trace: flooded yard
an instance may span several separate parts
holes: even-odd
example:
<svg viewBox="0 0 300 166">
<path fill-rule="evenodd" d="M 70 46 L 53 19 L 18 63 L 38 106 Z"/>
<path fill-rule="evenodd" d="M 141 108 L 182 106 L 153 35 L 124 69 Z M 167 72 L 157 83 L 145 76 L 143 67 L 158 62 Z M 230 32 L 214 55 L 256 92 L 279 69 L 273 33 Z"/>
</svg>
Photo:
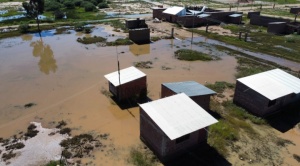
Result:
<svg viewBox="0 0 300 166">
<path fill-rule="evenodd" d="M 124 155 L 128 155 L 128 148 L 135 146 L 140 142 L 139 135 L 139 112 L 138 107 L 122 110 L 101 92 L 103 88 L 108 90 L 107 80 L 102 76 L 106 74 L 117 70 L 117 53 L 121 68 L 132 66 L 134 62 L 145 61 L 153 61 L 152 69 L 140 69 L 147 74 L 148 97 L 152 99 L 159 99 L 161 83 L 166 82 L 193 80 L 203 84 L 218 81 L 225 81 L 234 83 L 237 63 L 234 57 L 218 53 L 222 60 L 207 62 L 196 61 L 192 62 L 180 61 L 174 58 L 174 51 L 181 48 L 200 50 L 206 52 L 210 51 L 208 47 L 190 46 L 189 41 L 171 40 L 162 40 L 146 45 L 137 45 L 110 47 L 102 47 L 95 44 L 84 45 L 75 41 L 79 37 L 98 35 L 113 40 L 122 36 L 112 36 L 99 24 L 91 35 L 81 34 L 71 30 L 65 34 L 55 35 L 55 30 L 44 32 L 42 39 L 36 34 L 28 34 L 18 37 L 0 40 L 0 95 L 0 137 L 8 137 L 25 130 L 30 121 L 41 122 L 43 126 L 50 128 L 54 126 L 54 122 L 65 120 L 72 129 L 72 134 L 91 132 L 98 133 L 109 133 L 110 137 L 109 144 L 110 150 L 104 151 L 96 151 L 94 157 L 83 162 L 90 162 L 90 160 L 97 165 L 122 165 L 126 162 Z M 32 107 L 24 107 L 29 103 L 33 103 Z M 165 66 L 170 70 L 162 70 Z"/>
</svg>

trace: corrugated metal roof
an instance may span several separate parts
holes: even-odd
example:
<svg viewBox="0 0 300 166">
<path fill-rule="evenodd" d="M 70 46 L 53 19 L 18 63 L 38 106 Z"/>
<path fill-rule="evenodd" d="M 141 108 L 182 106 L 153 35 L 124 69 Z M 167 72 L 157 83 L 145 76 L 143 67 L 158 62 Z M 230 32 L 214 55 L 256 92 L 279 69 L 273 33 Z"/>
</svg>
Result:
<svg viewBox="0 0 300 166">
<path fill-rule="evenodd" d="M 185 9 L 184 7 L 179 7 L 175 6 L 173 7 L 168 8 L 162 12 L 164 13 L 174 15 L 176 15 L 182 11 L 182 10 L 186 10 Z"/>
<path fill-rule="evenodd" d="M 259 93 L 264 96 L 270 100 L 273 100 L 289 94 L 293 93 L 297 94 L 300 93 L 300 79 L 297 78 L 279 69 L 275 69 L 273 70 L 272 70 L 261 73 L 246 77 L 238 79 L 238 81 L 239 81 L 255 91 Z"/>
<path fill-rule="evenodd" d="M 160 128 L 171 140 L 173 140 L 180 137 L 195 131 L 206 127 L 218 122 L 218 121 L 197 104 L 185 94 L 183 93 L 168 97 L 140 105 L 140 106 L 150 117 Z"/>
<path fill-rule="evenodd" d="M 229 17 L 241 17 L 243 15 L 241 14 L 233 14 L 229 15 Z"/>
<path fill-rule="evenodd" d="M 216 94 L 216 92 L 202 85 L 197 82 L 193 81 L 187 81 L 183 82 L 176 82 L 168 83 L 164 83 L 162 84 L 176 93 L 184 93 L 189 96 L 191 97 L 194 96 L 206 95 L 211 94 Z"/>
<path fill-rule="evenodd" d="M 146 76 L 146 74 L 136 68 L 132 66 L 131 67 L 120 70 L 120 79 L 121 85 L 128 82 L 135 80 L 142 77 Z M 119 86 L 119 76 L 118 71 L 111 73 L 104 76 L 105 78 L 115 86 Z"/>
</svg>

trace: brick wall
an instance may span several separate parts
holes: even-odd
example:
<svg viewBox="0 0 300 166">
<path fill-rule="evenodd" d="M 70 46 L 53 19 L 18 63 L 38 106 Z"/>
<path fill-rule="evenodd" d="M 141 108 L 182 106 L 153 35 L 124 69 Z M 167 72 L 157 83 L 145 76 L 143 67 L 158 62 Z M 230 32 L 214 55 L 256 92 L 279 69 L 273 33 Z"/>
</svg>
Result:
<svg viewBox="0 0 300 166">
<path fill-rule="evenodd" d="M 292 102 L 293 101 L 292 94 L 276 99 L 276 104 L 269 106 L 268 105 L 270 101 L 269 99 L 263 96 L 257 92 L 253 90 L 247 86 L 238 81 L 236 83 L 236 87 L 233 102 L 238 105 L 242 107 L 248 111 L 256 115 L 261 116 L 266 116 L 277 112 L 286 105 Z"/>
<path fill-rule="evenodd" d="M 137 96 L 142 98 L 145 97 L 146 97 L 147 91 L 147 81 L 146 76 L 141 78 L 140 78 L 130 82 L 123 84 L 122 85 L 117 87 L 111 86 L 109 88 L 110 92 L 112 92 L 119 100 L 119 101 L 128 99 L 131 97 Z M 115 92 L 118 92 L 119 90 L 119 94 L 115 94 Z"/>
<path fill-rule="evenodd" d="M 192 148 L 197 145 L 207 140 L 207 131 L 204 129 L 198 130 L 194 132 L 190 133 L 190 137 L 189 139 L 182 142 L 176 144 L 176 140 L 170 140 L 167 135 L 163 132 L 145 112 L 141 107 L 140 109 L 140 137 L 143 142 L 163 161 L 165 161 L 173 158 L 186 152 L 187 149 Z"/>
<path fill-rule="evenodd" d="M 250 18 L 254 15 L 258 15 L 259 16 L 260 15 L 260 11 L 256 12 L 248 12 L 247 17 L 247 18 L 252 19 Z"/>
<path fill-rule="evenodd" d="M 132 20 L 126 20 L 126 27 L 129 29 L 143 28 L 147 28 L 148 27 L 147 24 L 146 24 L 144 19 L 140 19 L 138 18 L 134 20 L 130 19 Z"/>
<path fill-rule="evenodd" d="M 153 9 L 153 19 L 156 18 L 158 18 L 160 21 L 162 18 L 162 13 L 165 9 L 166 11 L 166 8 L 161 8 L 163 9 Z"/>
<path fill-rule="evenodd" d="M 129 39 L 133 41 L 134 43 L 141 44 L 149 43 L 150 41 L 150 29 L 148 28 L 141 28 L 139 29 L 130 29 L 129 32 Z"/>
<path fill-rule="evenodd" d="M 268 33 L 281 34 L 286 34 L 287 27 L 287 23 L 283 22 L 282 23 L 278 23 L 274 24 L 275 23 L 269 23 L 268 26 L 267 31 Z"/>
<path fill-rule="evenodd" d="M 300 11 L 300 7 L 295 7 L 290 9 L 290 13 L 295 14 L 299 13 Z"/>
</svg>

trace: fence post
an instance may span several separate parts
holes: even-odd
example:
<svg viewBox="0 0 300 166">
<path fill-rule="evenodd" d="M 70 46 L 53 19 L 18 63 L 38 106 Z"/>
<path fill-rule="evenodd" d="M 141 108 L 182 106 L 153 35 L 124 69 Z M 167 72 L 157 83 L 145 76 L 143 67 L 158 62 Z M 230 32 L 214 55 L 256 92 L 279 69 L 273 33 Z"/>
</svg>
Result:
<svg viewBox="0 0 300 166">
<path fill-rule="evenodd" d="M 171 31 L 171 38 L 174 38 L 174 28 L 172 28 Z"/>
<path fill-rule="evenodd" d="M 207 23 L 206 28 L 206 33 L 208 33 L 208 27 L 209 25 Z"/>
<path fill-rule="evenodd" d="M 241 40 L 242 32 L 239 32 L 239 40 Z"/>
<path fill-rule="evenodd" d="M 246 31 L 245 36 L 245 37 L 244 41 L 247 42 L 248 33 Z"/>
</svg>

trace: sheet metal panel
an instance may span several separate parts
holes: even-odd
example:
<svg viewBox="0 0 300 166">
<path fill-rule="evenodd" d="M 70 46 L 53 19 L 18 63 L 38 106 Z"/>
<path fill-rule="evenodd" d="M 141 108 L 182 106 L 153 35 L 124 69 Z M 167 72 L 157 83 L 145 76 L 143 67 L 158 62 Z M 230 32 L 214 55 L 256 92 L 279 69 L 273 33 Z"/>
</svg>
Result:
<svg viewBox="0 0 300 166">
<path fill-rule="evenodd" d="M 273 100 L 289 94 L 293 93 L 297 94 L 300 93 L 300 79 L 283 71 L 279 69 L 276 69 L 272 70 L 261 73 L 246 77 L 238 79 L 238 81 L 239 81 L 255 91 L 266 97 L 270 100 Z"/>
<path fill-rule="evenodd" d="M 171 140 L 173 140 L 182 136 L 211 125 L 218 122 L 218 121 L 197 104 L 185 94 L 183 93 L 168 97 L 140 105 L 140 106 L 150 117 L 160 128 Z"/>
<path fill-rule="evenodd" d="M 203 95 L 216 94 L 216 92 L 202 85 L 197 82 L 193 81 L 187 81 L 183 82 L 178 82 L 168 83 L 164 83 L 162 84 L 176 93 L 184 93 L 188 96 L 192 97 L 193 96 L 199 96 Z"/>
<path fill-rule="evenodd" d="M 167 8 L 167 9 L 162 12 L 164 13 L 174 15 L 176 15 L 182 11 L 183 10 L 185 10 L 185 8 L 181 7 L 174 6 L 174 7 Z"/>
<path fill-rule="evenodd" d="M 104 76 L 105 78 L 115 86 L 117 86 L 122 85 L 122 84 L 127 83 L 142 77 L 146 76 L 146 74 L 136 68 L 132 66 L 131 67 L 120 70 L 120 80 L 121 84 L 119 83 L 119 76 L 118 71 L 105 75 Z"/>
</svg>

